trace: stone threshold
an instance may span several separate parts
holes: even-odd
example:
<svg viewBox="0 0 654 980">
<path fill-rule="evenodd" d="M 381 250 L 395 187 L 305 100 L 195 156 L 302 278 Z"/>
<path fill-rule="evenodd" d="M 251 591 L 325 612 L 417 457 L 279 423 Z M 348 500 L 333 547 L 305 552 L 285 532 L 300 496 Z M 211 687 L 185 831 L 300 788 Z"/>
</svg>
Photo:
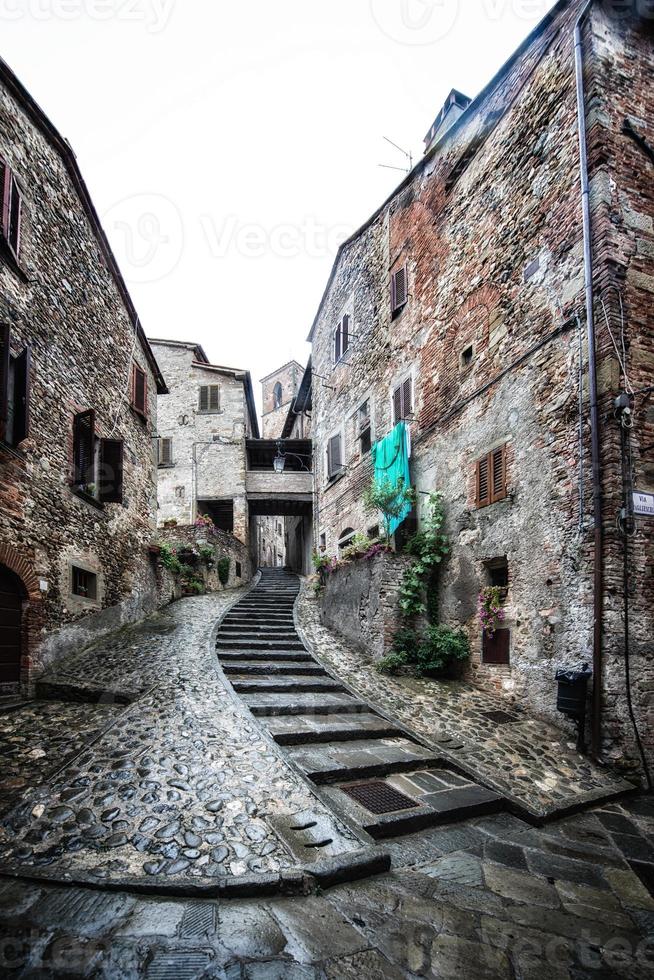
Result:
<svg viewBox="0 0 654 980">
<path fill-rule="evenodd" d="M 308 866 L 301 866 L 275 873 L 257 875 L 186 878 L 174 880 L 161 875 L 145 877 L 129 876 L 102 878 L 83 872 L 58 873 L 48 870 L 26 869 L 22 866 L 6 864 L 0 872 L 0 880 L 17 880 L 42 885 L 53 885 L 97 891 L 128 893 L 173 898 L 236 899 L 280 896 L 289 897 L 308 896 L 337 885 L 356 881 L 383 874 L 391 870 L 391 857 L 389 853 L 375 848 L 366 849 L 337 855 Z"/>
</svg>

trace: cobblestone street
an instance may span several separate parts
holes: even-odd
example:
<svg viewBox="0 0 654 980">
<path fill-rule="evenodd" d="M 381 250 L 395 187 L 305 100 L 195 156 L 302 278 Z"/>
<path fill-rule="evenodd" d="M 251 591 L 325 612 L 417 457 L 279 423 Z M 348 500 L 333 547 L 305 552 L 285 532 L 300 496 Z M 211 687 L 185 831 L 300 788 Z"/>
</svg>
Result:
<svg viewBox="0 0 654 980">
<path fill-rule="evenodd" d="M 41 680 L 40 688 L 78 701 L 36 701 L 1 715 L 2 749 L 9 763 L 2 848 L 0 965 L 8 977 L 284 978 L 395 977 L 648 977 L 654 973 L 654 901 L 652 894 L 654 806 L 647 796 L 609 803 L 538 829 L 507 813 L 496 813 L 386 839 L 376 846 L 382 862 L 359 873 L 346 863 L 361 852 L 362 842 L 320 799 L 231 690 L 213 650 L 216 625 L 247 589 L 215 596 L 188 599 L 75 655 Z M 434 739 L 471 740 L 476 730 L 486 735 L 488 759 L 499 752 L 474 692 L 461 687 L 457 699 L 436 699 L 426 685 L 412 710 L 407 693 L 418 694 L 421 686 L 382 678 L 316 622 L 315 606 L 305 583 L 295 614 L 306 644 L 376 709 L 389 712 Z M 328 827 L 333 841 L 322 877 L 305 877 L 279 827 L 310 815 L 319 828 Z M 586 761 L 565 749 L 565 785 L 558 767 L 552 794 L 536 789 L 537 807 L 621 787 L 607 775 L 601 781 Z M 503 739 L 505 758 L 519 760 L 530 779 L 540 747 L 521 722 L 502 728 L 520 735 Z M 486 778 L 483 756 L 466 756 L 465 766 Z M 228 898 L 206 888 L 210 881 L 231 883 Z M 509 779 L 495 776 L 493 784 L 514 790 Z M 466 704 L 465 728 L 458 712 Z M 526 781 L 520 799 L 529 800 Z"/>
<path fill-rule="evenodd" d="M 534 817 L 541 818 L 565 811 L 568 807 L 631 789 L 631 784 L 592 764 L 588 758 L 576 752 L 573 731 L 568 738 L 559 730 L 522 712 L 520 706 L 502 694 L 493 694 L 462 682 L 380 675 L 365 654 L 351 649 L 331 631 L 320 624 L 318 606 L 309 583 L 304 581 L 298 608 L 298 624 L 307 645 L 314 655 L 361 696 L 421 734 L 428 740 L 438 740 L 441 754 L 514 800 Z M 493 715 L 498 712 L 506 717 L 499 722 Z"/>
</svg>

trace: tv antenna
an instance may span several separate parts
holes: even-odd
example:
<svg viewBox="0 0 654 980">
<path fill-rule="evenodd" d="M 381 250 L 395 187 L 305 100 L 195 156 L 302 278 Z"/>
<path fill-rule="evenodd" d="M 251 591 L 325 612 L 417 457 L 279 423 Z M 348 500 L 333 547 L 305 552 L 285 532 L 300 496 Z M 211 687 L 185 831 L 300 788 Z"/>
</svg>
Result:
<svg viewBox="0 0 654 980">
<path fill-rule="evenodd" d="M 390 169 L 406 173 L 412 172 L 413 164 L 413 158 L 411 153 L 406 151 L 387 137 L 383 136 L 382 138 L 393 147 L 405 156 L 408 162 L 408 167 L 402 167 L 383 164 L 378 164 L 378 166 L 386 169 Z"/>
</svg>

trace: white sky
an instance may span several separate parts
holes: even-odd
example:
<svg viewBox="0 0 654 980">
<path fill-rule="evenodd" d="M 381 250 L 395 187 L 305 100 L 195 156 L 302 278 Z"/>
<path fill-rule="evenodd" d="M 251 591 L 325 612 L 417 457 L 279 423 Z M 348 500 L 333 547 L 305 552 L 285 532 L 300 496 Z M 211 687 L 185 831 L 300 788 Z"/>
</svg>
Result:
<svg viewBox="0 0 654 980">
<path fill-rule="evenodd" d="M 251 370 L 258 399 L 259 379 L 293 357 L 304 363 L 310 351 L 305 341 L 340 241 L 359 226 L 403 178 L 401 173 L 379 167 L 380 162 L 402 167 L 404 157 L 381 139 L 385 135 L 420 158 L 423 137 L 452 87 L 474 97 L 553 4 L 550 0 L 231 0 L 0 0 L 2 55 L 73 146 L 148 336 L 200 341 L 212 362 Z"/>
</svg>

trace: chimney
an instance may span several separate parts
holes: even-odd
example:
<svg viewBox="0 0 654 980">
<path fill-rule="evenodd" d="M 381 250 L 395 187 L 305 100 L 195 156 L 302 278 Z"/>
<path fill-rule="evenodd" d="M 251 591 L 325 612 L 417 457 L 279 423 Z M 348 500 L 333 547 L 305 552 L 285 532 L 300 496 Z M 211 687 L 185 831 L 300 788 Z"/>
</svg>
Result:
<svg viewBox="0 0 654 980">
<path fill-rule="evenodd" d="M 471 103 L 473 100 L 454 89 L 450 93 L 425 138 L 425 153 L 429 151 L 435 143 L 459 118 Z"/>
</svg>

